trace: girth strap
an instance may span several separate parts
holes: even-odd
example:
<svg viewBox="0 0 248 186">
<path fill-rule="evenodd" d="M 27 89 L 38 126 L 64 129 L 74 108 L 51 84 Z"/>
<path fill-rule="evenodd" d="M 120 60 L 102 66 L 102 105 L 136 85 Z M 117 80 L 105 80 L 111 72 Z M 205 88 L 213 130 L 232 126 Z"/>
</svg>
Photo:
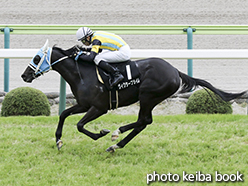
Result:
<svg viewBox="0 0 248 186">
<path fill-rule="evenodd" d="M 113 110 L 118 108 L 119 101 L 118 98 L 118 90 L 117 92 L 116 88 L 114 88 L 110 91 L 109 92 L 109 101 L 110 109 L 112 109 Z"/>
</svg>

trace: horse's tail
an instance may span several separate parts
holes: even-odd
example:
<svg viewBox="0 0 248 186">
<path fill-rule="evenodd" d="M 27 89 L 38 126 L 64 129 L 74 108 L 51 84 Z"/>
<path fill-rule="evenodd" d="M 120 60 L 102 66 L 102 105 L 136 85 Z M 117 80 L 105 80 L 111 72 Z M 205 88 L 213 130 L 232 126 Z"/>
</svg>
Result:
<svg viewBox="0 0 248 186">
<path fill-rule="evenodd" d="M 246 91 L 239 93 L 229 93 L 219 90 L 213 86 L 208 82 L 204 80 L 193 78 L 179 71 L 179 76 L 180 76 L 182 80 L 182 88 L 179 93 L 183 93 L 188 92 L 197 87 L 197 86 L 201 86 L 209 89 L 214 92 L 214 93 L 218 95 L 225 101 L 229 101 L 239 97 L 246 93 Z"/>
</svg>

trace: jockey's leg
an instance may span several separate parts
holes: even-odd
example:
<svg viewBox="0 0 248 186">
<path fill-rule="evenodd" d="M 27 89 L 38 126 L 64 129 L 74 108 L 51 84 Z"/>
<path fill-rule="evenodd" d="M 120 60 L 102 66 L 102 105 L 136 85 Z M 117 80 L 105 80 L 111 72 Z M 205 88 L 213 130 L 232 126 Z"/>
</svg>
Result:
<svg viewBox="0 0 248 186">
<path fill-rule="evenodd" d="M 104 70 L 110 73 L 110 74 L 113 78 L 112 82 L 110 86 L 112 87 L 117 85 L 118 83 L 124 79 L 123 75 L 120 73 L 118 69 L 113 67 L 111 64 L 112 63 L 122 62 L 125 61 L 129 60 L 131 55 L 130 53 L 130 49 L 128 45 L 125 45 L 118 50 L 116 51 L 112 51 L 104 50 L 95 57 L 94 61 L 96 65 L 97 65 Z M 109 63 L 106 63 L 107 62 Z"/>
<path fill-rule="evenodd" d="M 110 86 L 112 87 L 117 85 L 118 83 L 124 79 L 124 76 L 120 73 L 118 69 L 113 67 L 113 66 L 108 63 L 104 62 L 106 61 L 101 60 L 98 65 L 101 68 L 109 73 L 113 79 Z"/>
</svg>

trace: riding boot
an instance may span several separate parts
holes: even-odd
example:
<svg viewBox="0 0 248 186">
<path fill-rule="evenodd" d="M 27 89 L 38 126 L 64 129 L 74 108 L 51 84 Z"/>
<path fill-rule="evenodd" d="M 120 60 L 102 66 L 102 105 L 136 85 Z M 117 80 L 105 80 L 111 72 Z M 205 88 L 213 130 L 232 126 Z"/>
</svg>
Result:
<svg viewBox="0 0 248 186">
<path fill-rule="evenodd" d="M 112 87 L 116 86 L 118 83 L 124 79 L 124 77 L 117 68 L 115 68 L 108 63 L 102 60 L 102 61 L 99 62 L 98 66 L 109 73 L 111 76 L 112 77 L 113 77 L 112 83 L 109 85 Z"/>
</svg>

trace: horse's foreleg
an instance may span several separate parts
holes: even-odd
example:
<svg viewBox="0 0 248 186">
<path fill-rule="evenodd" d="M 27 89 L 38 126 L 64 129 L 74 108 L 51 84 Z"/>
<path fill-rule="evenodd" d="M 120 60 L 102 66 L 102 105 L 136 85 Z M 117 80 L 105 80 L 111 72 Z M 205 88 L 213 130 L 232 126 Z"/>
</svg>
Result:
<svg viewBox="0 0 248 186">
<path fill-rule="evenodd" d="M 78 123 L 77 125 L 78 131 L 83 133 L 88 136 L 94 140 L 96 140 L 104 136 L 110 132 L 110 130 L 104 129 L 99 132 L 101 133 L 93 133 L 85 129 L 84 126 L 87 123 L 93 120 L 106 113 L 108 111 L 104 110 L 99 110 L 93 106 L 92 106 L 84 116 Z"/>
<path fill-rule="evenodd" d="M 60 150 L 63 144 L 62 139 L 61 141 L 63 127 L 65 119 L 69 116 L 73 114 L 86 112 L 88 110 L 86 109 L 81 106 L 77 104 L 77 105 L 71 107 L 63 111 L 60 116 L 59 121 L 55 135 L 56 137 L 56 142 L 58 150 Z"/>
</svg>

